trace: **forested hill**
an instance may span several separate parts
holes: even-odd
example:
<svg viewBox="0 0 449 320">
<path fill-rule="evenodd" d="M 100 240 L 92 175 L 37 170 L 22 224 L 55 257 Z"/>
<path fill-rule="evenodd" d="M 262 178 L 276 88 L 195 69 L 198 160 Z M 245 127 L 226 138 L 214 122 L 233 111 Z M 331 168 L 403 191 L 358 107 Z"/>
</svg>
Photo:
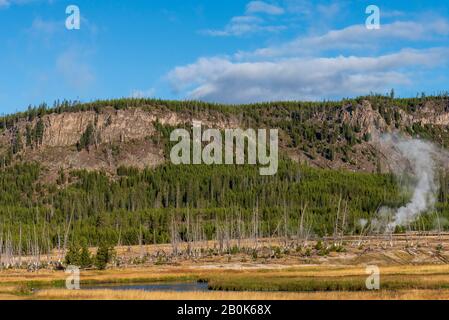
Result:
<svg viewBox="0 0 449 320">
<path fill-rule="evenodd" d="M 49 109 L 46 105 L 0 119 L 0 250 L 22 246 L 22 252 L 33 252 L 37 243 L 42 253 L 66 239 L 70 241 L 87 240 L 90 245 L 97 245 L 101 239 L 116 244 L 165 243 L 175 238 L 184 241 L 192 239 L 192 230 L 202 239 L 236 237 L 235 230 L 240 230 L 239 238 L 251 236 L 256 228 L 259 237 L 295 235 L 300 231 L 312 235 L 330 235 L 334 233 L 357 234 L 364 228 L 359 221 L 370 221 L 381 206 L 396 208 L 406 203 L 411 197 L 411 190 L 402 187 L 408 178 L 398 180 L 389 172 L 390 164 L 375 142 L 382 133 L 399 131 L 404 135 L 424 138 L 444 147 L 449 146 L 449 98 L 445 96 L 404 99 L 382 96 L 369 96 L 351 100 L 314 103 L 288 102 L 235 106 L 200 103 L 135 99 L 102 101 L 86 104 L 62 102 Z M 273 176 L 260 176 L 257 166 L 214 165 L 174 166 L 167 159 L 170 144 L 168 138 L 172 129 L 179 127 L 191 128 L 192 120 L 200 120 L 206 128 L 280 128 L 280 160 L 278 173 Z M 437 216 L 439 227 L 446 228 L 449 215 L 449 176 L 439 171 L 439 188 L 435 207 L 412 224 L 411 229 L 434 229 Z"/>
<path fill-rule="evenodd" d="M 36 161 L 50 170 L 50 174 L 54 179 L 58 170 L 87 169 L 102 169 L 113 175 L 121 165 L 141 168 L 157 166 L 165 162 L 167 154 L 167 132 L 176 127 L 191 128 L 192 120 L 201 120 L 205 127 L 220 128 L 279 128 L 281 153 L 296 161 L 323 168 L 338 168 L 369 172 L 388 171 L 389 164 L 373 143 L 380 133 L 398 131 L 408 136 L 418 136 L 432 141 L 445 147 L 449 145 L 449 99 L 447 95 L 406 99 L 395 99 L 391 96 L 376 95 L 335 102 L 277 102 L 247 105 L 222 105 L 191 101 L 168 101 L 144 99 L 124 99 L 87 103 L 57 102 L 51 108 L 44 104 L 21 113 L 0 118 L 0 165 L 4 167 L 22 161 Z"/>
</svg>

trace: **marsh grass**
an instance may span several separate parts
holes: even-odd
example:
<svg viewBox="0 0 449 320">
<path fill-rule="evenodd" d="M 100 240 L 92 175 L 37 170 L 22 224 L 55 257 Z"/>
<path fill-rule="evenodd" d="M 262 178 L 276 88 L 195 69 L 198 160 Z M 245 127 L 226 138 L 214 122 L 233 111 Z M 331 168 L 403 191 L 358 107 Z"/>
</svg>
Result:
<svg viewBox="0 0 449 320">
<path fill-rule="evenodd" d="M 298 292 L 333 291 L 367 291 L 365 282 L 367 278 L 362 276 L 352 277 L 279 277 L 272 276 L 268 277 L 231 277 L 223 279 L 212 279 L 208 282 L 210 290 L 239 291 L 275 291 Z M 430 278 L 426 277 L 388 275 L 381 278 L 381 288 L 385 290 L 424 289 L 449 289 L 449 276 L 434 276 Z"/>
<path fill-rule="evenodd" d="M 117 269 L 101 271 L 90 270 L 81 272 L 81 288 L 86 285 L 115 284 L 139 284 L 193 282 L 207 282 L 211 291 L 203 293 L 193 293 L 197 295 L 203 294 L 213 299 L 221 294 L 226 296 L 226 292 L 236 297 L 248 295 L 260 298 L 264 294 L 282 299 L 286 297 L 290 298 L 294 297 L 305 298 L 309 295 L 317 298 L 321 292 L 326 297 L 331 298 L 335 292 L 352 292 L 355 298 L 359 295 L 370 299 L 375 298 L 394 297 L 395 292 L 404 291 L 399 298 L 407 296 L 404 292 L 425 292 L 437 296 L 439 292 L 446 294 L 449 292 L 449 266 L 445 265 L 410 266 L 394 266 L 381 268 L 381 289 L 383 293 L 369 293 L 366 288 L 365 283 L 367 275 L 363 266 L 354 267 L 336 266 L 293 266 L 281 269 L 271 269 L 267 266 L 257 266 L 251 265 L 246 268 L 238 269 L 230 269 L 216 268 L 212 266 L 166 267 L 135 268 L 129 269 Z M 22 298 L 57 299 L 57 294 L 62 294 L 61 299 L 69 298 L 72 294 L 75 298 L 95 296 L 100 293 L 93 293 L 87 290 L 82 290 L 78 293 L 61 290 L 64 286 L 66 274 L 62 272 L 45 271 L 33 273 L 28 273 L 24 271 L 7 271 L 0 273 L 0 294 L 15 295 Z M 154 299 L 155 293 L 134 293 L 144 299 Z M 114 290 L 105 290 L 108 292 L 112 291 L 116 293 L 104 293 L 105 297 L 117 297 L 121 295 Z M 282 296 L 281 294 L 297 294 Z M 165 297 L 166 293 L 160 293 Z M 92 290 L 96 292 L 103 290 Z M 179 293 L 180 297 L 185 295 Z"/>
<path fill-rule="evenodd" d="M 248 272 L 220 275 L 211 274 L 207 279 L 210 290 L 237 291 L 268 291 L 303 292 L 326 291 L 367 291 L 366 284 L 367 275 L 364 268 L 360 267 L 356 268 L 352 267 L 310 267 L 312 268 L 282 270 L 280 271 Z M 399 266 L 382 268 L 380 277 L 381 287 L 384 290 L 436 290 L 449 289 L 449 279 L 448 266 L 442 265 L 438 266 Z"/>
<path fill-rule="evenodd" d="M 133 291 L 95 290 L 81 290 L 73 291 L 58 289 L 51 289 L 38 292 L 30 298 L 44 300 L 405 300 L 428 299 L 449 299 L 449 290 L 410 290 L 388 291 L 384 290 L 378 291 L 354 291 L 310 292 L 226 292 L 222 291 L 202 292 L 155 292 Z"/>
</svg>

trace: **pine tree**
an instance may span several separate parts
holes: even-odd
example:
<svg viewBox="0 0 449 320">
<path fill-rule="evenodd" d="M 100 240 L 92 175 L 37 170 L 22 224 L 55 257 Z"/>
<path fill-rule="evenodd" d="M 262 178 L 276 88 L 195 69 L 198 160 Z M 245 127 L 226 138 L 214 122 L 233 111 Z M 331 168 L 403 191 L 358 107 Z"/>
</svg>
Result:
<svg viewBox="0 0 449 320">
<path fill-rule="evenodd" d="M 107 265 L 112 259 L 114 255 L 114 251 L 112 247 L 108 245 L 104 240 L 100 245 L 97 251 L 97 253 L 95 259 L 95 265 L 99 270 L 103 270 L 106 269 Z"/>
<path fill-rule="evenodd" d="M 43 122 L 42 119 L 39 119 L 35 127 L 35 141 L 37 145 L 41 145 L 43 141 L 43 139 L 45 127 Z"/>
<path fill-rule="evenodd" d="M 92 145 L 94 142 L 94 128 L 92 124 L 90 122 L 85 131 L 81 137 L 79 142 L 77 143 L 77 147 L 78 151 L 82 151 L 80 150 L 84 149 L 88 150 L 90 145 Z"/>
<path fill-rule="evenodd" d="M 32 145 L 32 141 L 33 143 L 32 138 L 33 140 L 32 134 L 32 130 L 30 125 L 28 123 L 26 126 L 26 145 L 27 147 L 31 147 Z"/>
<path fill-rule="evenodd" d="M 395 98 L 395 91 L 393 87 L 390 92 L 390 98 L 393 99 Z"/>
<path fill-rule="evenodd" d="M 65 261 L 66 265 L 70 265 L 79 266 L 80 264 L 80 259 L 81 255 L 80 252 L 80 248 L 78 244 L 72 243 L 65 257 Z"/>
<path fill-rule="evenodd" d="M 81 243 L 81 251 L 79 261 L 81 269 L 82 268 L 87 268 L 91 266 L 92 264 L 92 259 L 88 248 L 87 241 L 84 237 Z"/>
<path fill-rule="evenodd" d="M 22 136 L 20 132 L 21 131 L 18 131 L 14 140 L 13 147 L 12 145 L 12 150 L 13 154 L 15 154 L 19 152 L 23 149 Z"/>
</svg>

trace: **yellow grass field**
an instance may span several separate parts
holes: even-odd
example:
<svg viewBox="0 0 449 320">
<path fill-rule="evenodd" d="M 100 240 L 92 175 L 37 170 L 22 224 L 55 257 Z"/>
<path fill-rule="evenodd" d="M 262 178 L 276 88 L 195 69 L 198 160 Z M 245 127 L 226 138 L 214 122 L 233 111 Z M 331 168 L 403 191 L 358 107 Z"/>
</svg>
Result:
<svg viewBox="0 0 449 320">
<path fill-rule="evenodd" d="M 395 246 L 388 246 L 388 240 L 377 241 L 373 239 L 367 240 L 364 246 L 352 245 L 348 237 L 345 252 L 332 252 L 324 257 L 319 255 L 304 257 L 295 252 L 274 258 L 259 257 L 255 259 L 244 255 L 223 255 L 204 257 L 200 259 L 181 258 L 165 263 L 126 264 L 101 271 L 97 270 L 82 270 L 80 274 L 81 290 L 65 290 L 65 282 L 68 275 L 63 271 L 44 269 L 32 272 L 24 269 L 9 269 L 0 271 L 0 299 L 98 299 L 201 300 L 215 299 L 224 300 L 268 300 L 367 299 L 449 299 L 449 249 L 444 245 L 436 249 L 438 243 L 448 243 L 437 237 L 396 239 Z M 140 290 L 114 290 L 106 289 L 86 290 L 86 286 L 109 285 L 191 283 L 196 282 L 207 283 L 209 291 L 193 292 L 151 292 Z M 365 282 L 368 276 L 366 269 L 366 265 L 377 265 L 380 269 L 380 290 L 368 291 Z M 117 255 L 132 258 L 140 254 L 140 247 L 117 247 Z M 169 251 L 169 246 L 144 247 L 147 253 L 163 249 Z M 354 243 L 359 241 L 355 238 Z"/>
<path fill-rule="evenodd" d="M 304 300 L 329 299 L 333 300 L 350 299 L 449 299 L 449 265 L 393 266 L 381 268 L 381 291 L 369 291 L 363 288 L 366 275 L 364 266 L 288 266 L 280 268 L 274 265 L 261 266 L 254 264 L 228 266 L 157 266 L 141 268 L 114 269 L 102 271 L 81 271 L 81 290 L 66 290 L 63 286 L 67 275 L 62 271 L 48 271 L 28 272 L 24 270 L 11 270 L 0 272 L 0 299 L 100 299 L 112 300 L 116 299 L 183 300 L 277 300 Z M 199 280 L 208 281 L 210 286 L 218 283 L 224 286 L 229 285 L 228 291 L 186 292 L 147 292 L 136 290 L 83 290 L 83 286 L 97 284 L 159 283 L 182 282 L 193 282 Z M 269 289 L 274 285 L 285 285 L 298 285 L 299 292 L 253 290 L 252 285 L 267 285 Z M 326 290 L 334 285 L 344 286 L 348 280 L 352 288 L 355 282 L 359 286 L 353 290 Z M 233 291 L 234 284 L 243 285 L 248 284 L 248 291 Z"/>
<path fill-rule="evenodd" d="M 139 291 L 85 290 L 73 291 L 69 290 L 52 289 L 39 292 L 31 298 L 36 299 L 47 299 L 52 300 L 56 299 L 77 300 L 355 300 L 418 300 L 425 299 L 440 300 L 445 300 L 449 299 L 449 290 L 405 290 L 390 292 L 386 291 L 368 292 L 350 292 L 346 291 L 332 292 L 314 292 L 310 293 L 290 292 L 209 292 L 145 292 Z"/>
</svg>

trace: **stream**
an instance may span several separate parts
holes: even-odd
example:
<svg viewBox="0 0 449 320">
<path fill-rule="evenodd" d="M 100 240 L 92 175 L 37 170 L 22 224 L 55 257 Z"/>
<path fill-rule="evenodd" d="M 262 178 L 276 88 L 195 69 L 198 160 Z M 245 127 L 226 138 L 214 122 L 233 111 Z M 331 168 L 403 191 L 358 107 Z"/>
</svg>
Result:
<svg viewBox="0 0 449 320">
<path fill-rule="evenodd" d="M 182 282 L 178 283 L 138 284 L 111 284 L 107 285 L 105 284 L 101 285 L 81 286 L 81 289 L 86 290 L 105 290 L 103 289 L 112 290 L 135 290 L 150 291 L 160 291 L 169 292 L 167 291 L 176 292 L 190 292 L 194 291 L 201 292 L 209 291 L 208 288 L 208 284 L 204 282 Z"/>
</svg>

